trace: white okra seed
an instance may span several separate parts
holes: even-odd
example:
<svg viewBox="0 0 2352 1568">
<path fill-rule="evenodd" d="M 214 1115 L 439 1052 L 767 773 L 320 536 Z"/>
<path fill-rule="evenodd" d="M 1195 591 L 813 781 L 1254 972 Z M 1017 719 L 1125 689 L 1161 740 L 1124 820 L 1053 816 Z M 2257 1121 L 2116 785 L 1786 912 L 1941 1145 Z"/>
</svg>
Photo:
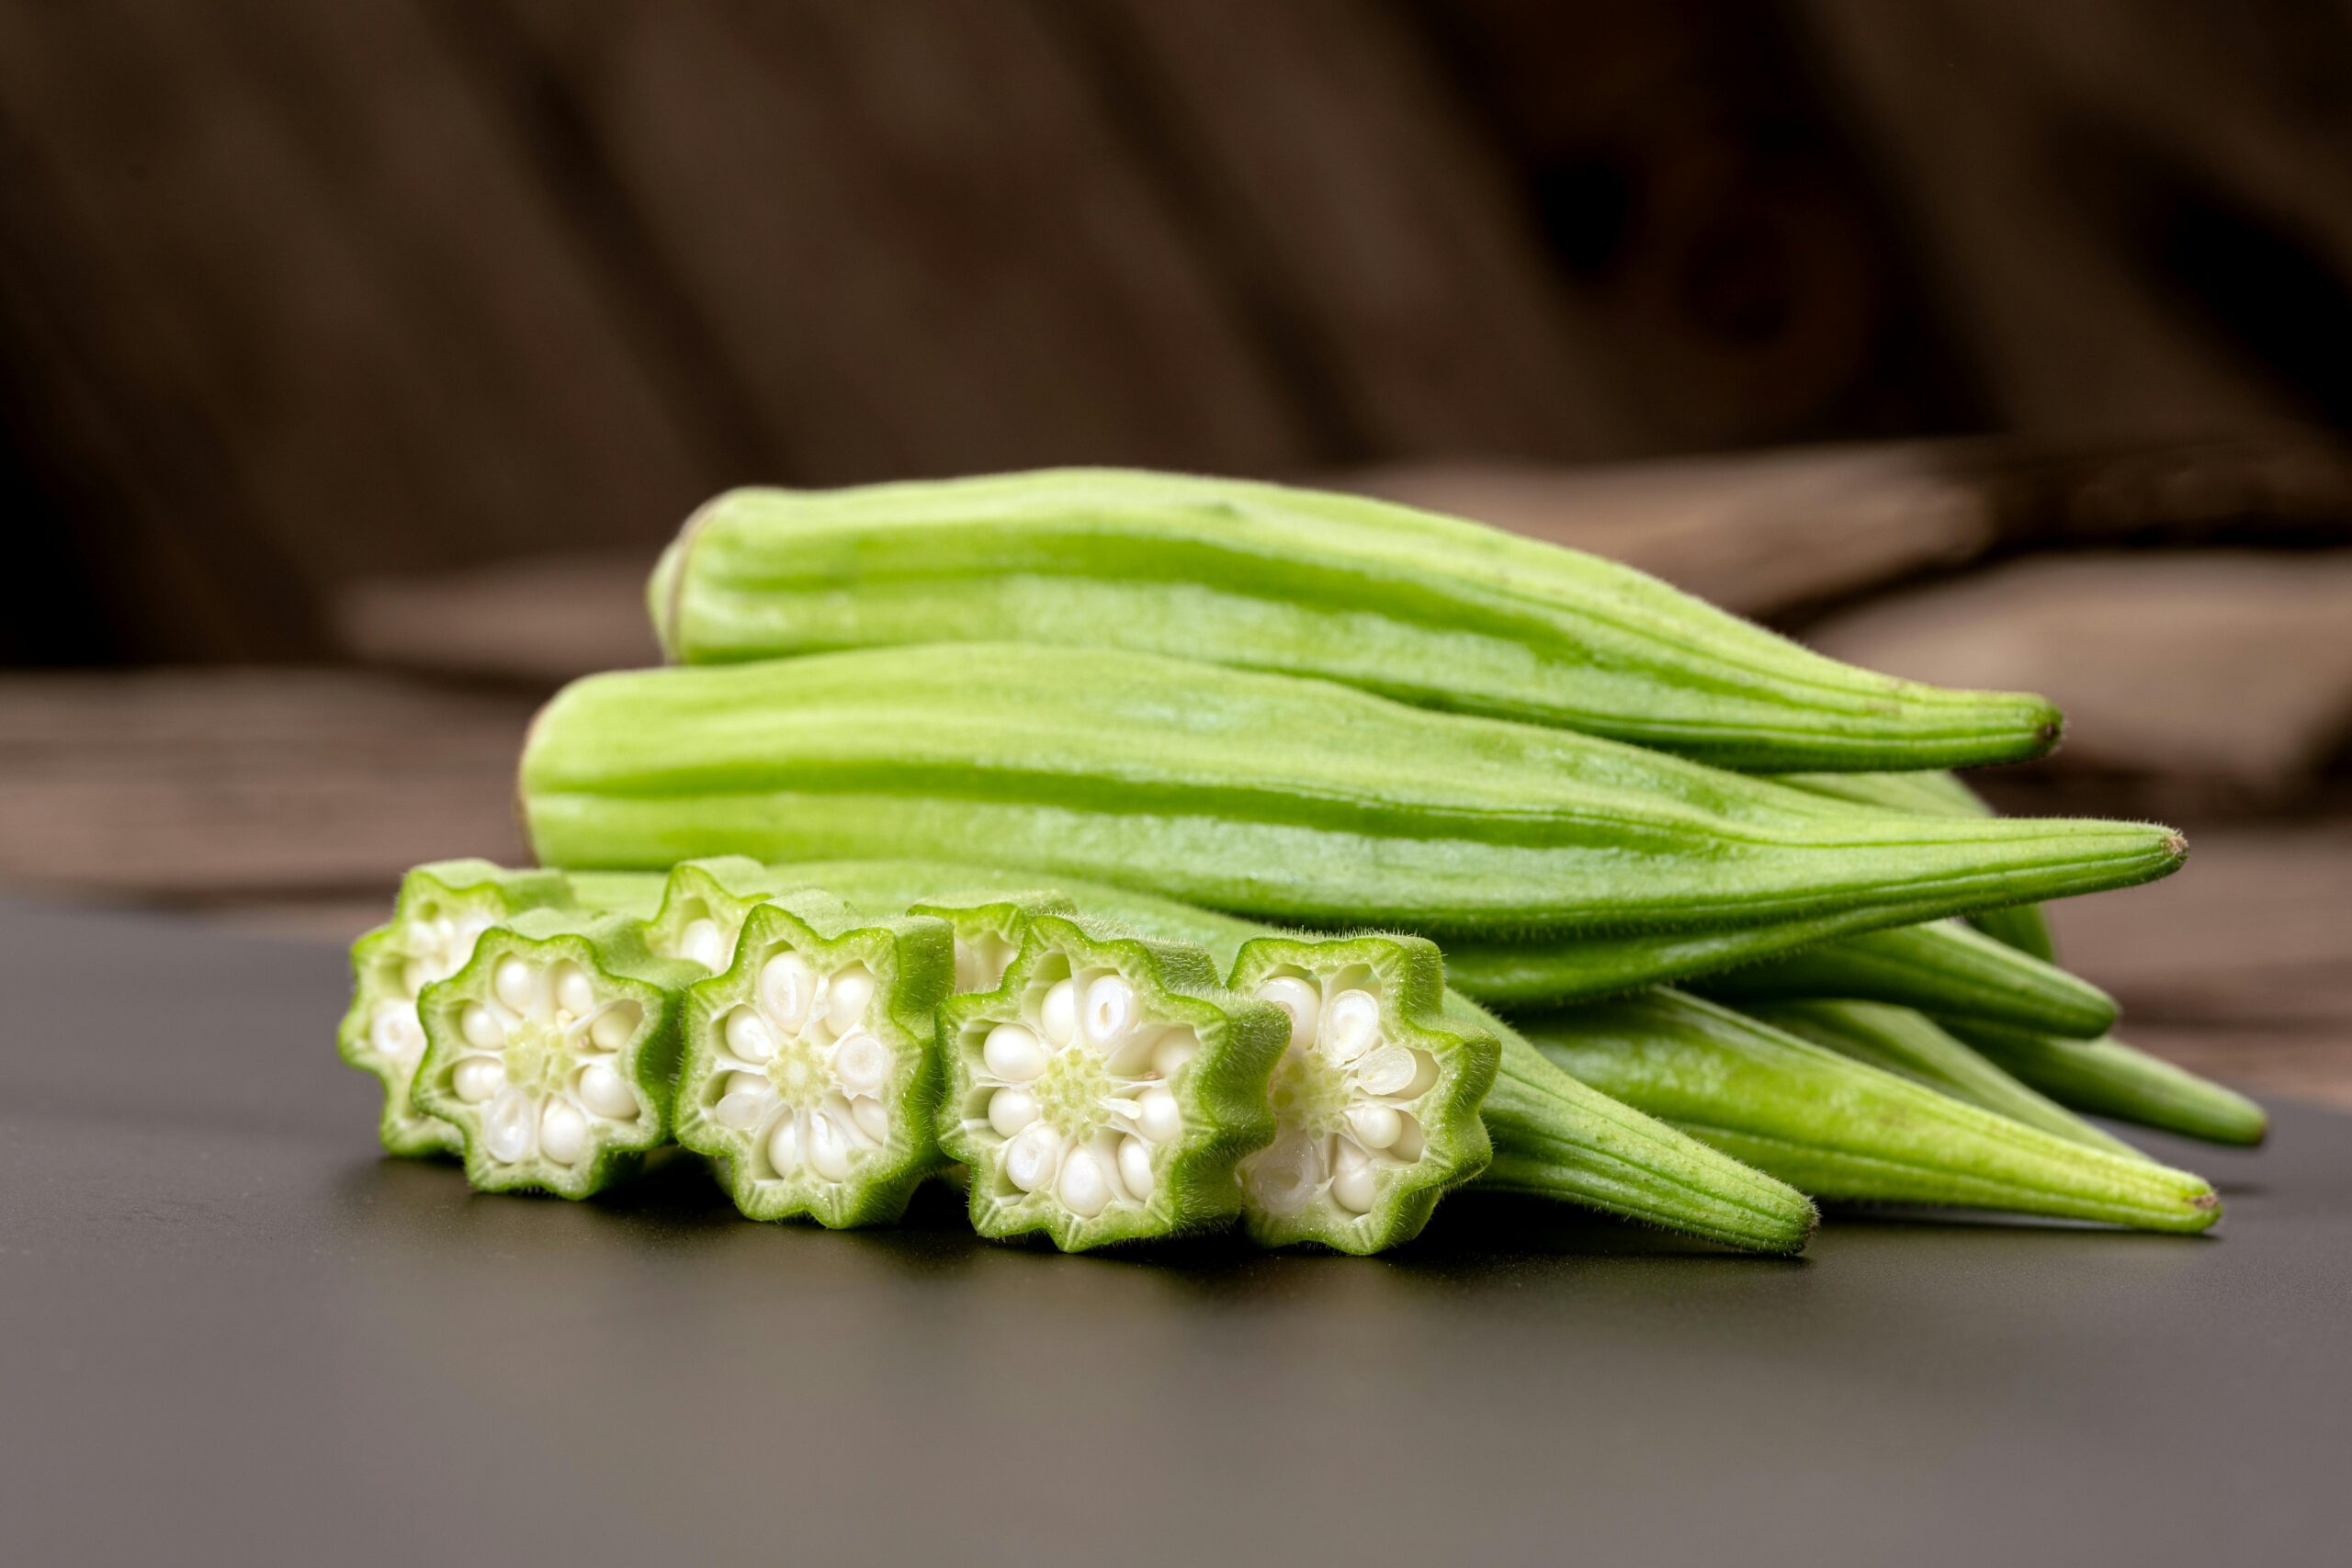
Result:
<svg viewBox="0 0 2352 1568">
<path fill-rule="evenodd" d="M 787 1116 L 781 1121 L 769 1138 L 766 1151 L 770 1163 L 778 1174 L 787 1176 L 797 1171 L 800 1164 L 800 1147 L 797 1117 Z"/>
<path fill-rule="evenodd" d="M 1044 1071 L 1046 1053 L 1035 1033 L 1020 1023 L 1006 1022 L 996 1025 L 988 1034 L 983 1044 L 983 1061 L 989 1071 L 1003 1081 L 1017 1083 L 1032 1081 Z"/>
<path fill-rule="evenodd" d="M 487 1006 L 478 1002 L 466 1004 L 459 1016 L 460 1032 L 467 1043 L 483 1050 L 495 1050 L 503 1043 L 504 1032 L 495 1016 Z"/>
<path fill-rule="evenodd" d="M 888 1143 L 889 1124 L 888 1110 L 876 1099 L 862 1097 L 850 1101 L 851 1116 L 858 1131 L 874 1143 Z"/>
<path fill-rule="evenodd" d="M 1075 979 L 1064 979 L 1049 988 L 1040 1007 L 1040 1026 L 1046 1040 L 1057 1047 L 1073 1043 L 1077 1032 L 1078 993 Z"/>
<path fill-rule="evenodd" d="M 1419 1075 L 1416 1052 L 1405 1046 L 1385 1045 L 1363 1057 L 1357 1066 L 1355 1077 L 1357 1082 L 1365 1092 L 1381 1096 L 1400 1095 L 1409 1089 Z"/>
<path fill-rule="evenodd" d="M 817 989 L 817 976 L 806 959 L 797 953 L 787 951 L 770 957 L 762 967 L 759 982 L 760 1006 L 779 1029 L 796 1031 L 807 1021 Z"/>
<path fill-rule="evenodd" d="M 505 1163 L 517 1163 L 531 1156 L 537 1134 L 537 1109 L 528 1095 L 518 1089 L 509 1089 L 492 1103 L 483 1118 L 484 1145 L 492 1157 Z"/>
<path fill-rule="evenodd" d="M 1102 1213 L 1111 1199 L 1110 1186 L 1094 1154 L 1082 1148 L 1071 1153 L 1063 1164 L 1057 1188 L 1057 1194 L 1064 1204 L 1080 1217 L 1091 1218 Z"/>
<path fill-rule="evenodd" d="M 1371 1103 L 1355 1106 L 1348 1111 L 1346 1118 L 1351 1133 L 1364 1147 L 1374 1150 L 1386 1149 L 1397 1140 L 1402 1129 L 1402 1116 L 1396 1110 L 1384 1104 Z"/>
<path fill-rule="evenodd" d="M 453 1073 L 452 1089 L 460 1100 L 469 1103 L 478 1103 L 489 1100 L 503 1085 L 505 1077 L 503 1064 L 496 1058 L 485 1055 L 475 1055 L 461 1061 Z"/>
<path fill-rule="evenodd" d="M 774 1035 L 759 1014 L 752 1008 L 739 1006 L 731 1010 L 725 1020 L 723 1036 L 729 1051 L 741 1061 L 763 1062 L 773 1056 L 777 1047 Z"/>
<path fill-rule="evenodd" d="M 1086 988 L 1081 1017 L 1085 1039 L 1098 1050 L 1107 1054 L 1135 1028 L 1137 1016 L 1137 1000 L 1133 986 L 1123 976 L 1116 974 L 1105 974 L 1092 980 Z"/>
<path fill-rule="evenodd" d="M 1048 1123 L 1034 1122 L 1005 1147 L 1004 1169 L 1007 1179 L 1023 1191 L 1035 1191 L 1047 1185 L 1054 1178 L 1062 1153 L 1060 1136 Z"/>
<path fill-rule="evenodd" d="M 1373 1205 L 1376 1193 L 1376 1173 L 1368 1156 L 1342 1139 L 1338 1145 L 1331 1189 L 1334 1199 L 1343 1207 L 1356 1213 L 1367 1213 Z"/>
<path fill-rule="evenodd" d="M 718 1100 L 712 1115 L 721 1125 L 739 1132 L 750 1132 L 757 1127 L 768 1110 L 769 1098 L 764 1084 L 756 1089 L 733 1087 Z M 747 1080 L 738 1074 L 730 1081 L 730 1086 L 742 1086 Z"/>
<path fill-rule="evenodd" d="M 497 999 L 517 1013 L 530 1011 L 535 991 L 534 976 L 528 964 L 519 958 L 510 957 L 499 963 L 494 973 L 492 989 Z"/>
<path fill-rule="evenodd" d="M 564 1100 L 555 1100 L 548 1104 L 542 1114 L 539 1128 L 540 1149 L 548 1159 L 564 1166 L 576 1165 L 587 1152 L 590 1141 L 588 1122 L 581 1111 Z"/>
<path fill-rule="evenodd" d="M 1298 976 L 1280 976 L 1268 980 L 1260 987 L 1259 998 L 1282 1009 L 1290 1021 L 1290 1046 L 1304 1049 L 1314 1044 L 1322 1004 L 1321 992 L 1313 985 Z"/>
<path fill-rule="evenodd" d="M 1336 994 L 1325 1006 L 1319 1032 L 1322 1049 L 1335 1060 L 1343 1063 L 1353 1061 L 1377 1042 L 1381 1024 L 1380 1003 L 1372 993 L 1360 989 L 1348 989 Z"/>
<path fill-rule="evenodd" d="M 869 1033 L 860 1032 L 849 1034 L 835 1046 L 832 1061 L 834 1074 L 843 1088 L 855 1094 L 865 1095 L 877 1091 L 888 1078 L 892 1064 L 891 1054 L 879 1039 Z"/>
<path fill-rule="evenodd" d="M 1018 1089 L 1004 1089 L 995 1092 L 988 1102 L 987 1115 L 990 1125 L 1000 1135 L 1011 1138 L 1037 1120 L 1039 1112 L 1038 1103 L 1033 1096 Z"/>
<path fill-rule="evenodd" d="M 725 938 L 717 922 L 707 917 L 689 921 L 680 933 L 679 945 L 681 956 L 707 970 L 715 973 L 727 967 L 729 956 Z"/>
<path fill-rule="evenodd" d="M 809 1163 L 819 1176 L 829 1181 L 838 1181 L 847 1175 L 849 1168 L 849 1149 L 846 1138 L 829 1115 L 818 1111 L 810 1116 L 808 1148 Z"/>
<path fill-rule="evenodd" d="M 1155 1179 L 1148 1146 L 1140 1139 L 1129 1135 L 1122 1139 L 1118 1146 L 1117 1162 L 1122 1181 L 1131 1194 L 1139 1201 L 1148 1201 L 1155 1188 Z"/>
<path fill-rule="evenodd" d="M 420 1054 L 425 1042 L 414 1004 L 403 1001 L 388 1001 L 378 1008 L 373 1016 L 369 1033 L 370 1044 L 380 1054 L 398 1060 Z"/>
<path fill-rule="evenodd" d="M 1389 1146 L 1387 1152 L 1391 1157 L 1408 1163 L 1418 1161 L 1425 1151 L 1426 1144 L 1425 1134 L 1418 1120 L 1409 1113 L 1400 1113 L 1400 1129 L 1397 1136 Z"/>
<path fill-rule="evenodd" d="M 1152 1070 L 1163 1077 L 1172 1077 L 1200 1049 L 1199 1038 L 1190 1027 L 1179 1026 L 1168 1030 L 1160 1035 L 1154 1048 L 1151 1063 Z"/>
<path fill-rule="evenodd" d="M 635 1094 L 618 1072 L 609 1066 L 598 1062 L 586 1067 L 581 1075 L 577 1092 L 583 1104 L 594 1113 L 615 1121 L 631 1120 L 639 1114 L 639 1105 Z"/>
<path fill-rule="evenodd" d="M 635 1032 L 642 1018 L 642 1010 L 638 1003 L 622 1001 L 612 1004 L 598 1014 L 589 1030 L 589 1040 L 599 1048 L 610 1051 L 618 1051 Z"/>
<path fill-rule="evenodd" d="M 825 992 L 825 1014 L 827 1021 L 836 1032 L 844 1032 L 860 1026 L 876 989 L 876 977 L 862 964 L 854 964 L 834 975 L 828 983 Z"/>
<path fill-rule="evenodd" d="M 594 988 L 588 975 L 576 964 L 566 964 L 557 970 L 554 989 L 557 1005 L 576 1019 L 585 1017 L 595 1006 Z"/>
<path fill-rule="evenodd" d="M 1136 1119 L 1138 1128 L 1144 1137 L 1155 1143 L 1166 1143 L 1174 1140 L 1182 1133 L 1182 1111 L 1174 1094 L 1166 1086 L 1155 1085 L 1146 1089 L 1137 1098 L 1138 1112 Z"/>
</svg>

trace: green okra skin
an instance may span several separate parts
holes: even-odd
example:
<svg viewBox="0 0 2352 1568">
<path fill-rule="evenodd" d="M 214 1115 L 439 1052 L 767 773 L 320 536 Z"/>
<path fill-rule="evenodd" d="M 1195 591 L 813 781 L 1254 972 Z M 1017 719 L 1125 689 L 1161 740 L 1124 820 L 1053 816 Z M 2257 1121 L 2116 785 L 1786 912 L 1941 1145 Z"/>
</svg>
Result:
<svg viewBox="0 0 2352 1568">
<path fill-rule="evenodd" d="M 1737 1009 L 1771 1027 L 2056 1135 L 2111 1153 L 2137 1157 L 2140 1152 L 2020 1082 L 1918 1012 L 1909 1009 L 1866 1002 L 1826 1000 L 1748 1003 Z"/>
<path fill-rule="evenodd" d="M 1343 1195 L 1318 1187 L 1312 1204 L 1262 1203 L 1245 1181 L 1245 1210 L 1253 1235 L 1262 1241 L 1312 1240 L 1344 1250 L 1365 1251 L 1408 1239 L 1437 1191 L 1465 1177 L 1682 1231 L 1745 1250 L 1783 1254 L 1800 1249 L 1815 1224 L 1813 1206 L 1803 1195 L 1682 1134 L 1579 1084 L 1544 1058 L 1504 1021 L 1456 994 L 1444 991 L 1434 1024 L 1415 976 L 1425 961 L 1414 939 L 1388 936 L 1313 937 L 1107 885 L 1064 879 L 1056 887 L 1091 916 L 1206 951 L 1238 992 L 1271 991 L 1295 1021 L 1305 1015 L 1304 998 L 1277 985 L 1286 975 L 1316 982 L 1322 991 L 1324 1019 L 1345 990 L 1370 989 L 1382 1003 L 1382 1039 L 1431 1053 L 1444 1074 L 1424 1100 L 1405 1106 L 1426 1135 L 1422 1159 L 1454 1163 L 1416 1165 L 1360 1218 L 1347 1219 Z M 775 867 L 776 875 L 808 879 L 873 908 L 913 907 L 950 914 L 941 903 L 922 904 L 926 888 L 985 885 L 989 869 L 955 862 L 834 862 Z M 1494 1080 L 1477 1111 L 1495 1157 L 1483 1175 L 1476 1172 L 1481 1139 L 1457 1115 L 1482 1076 Z M 1279 1110 L 1275 1142 L 1307 1133 L 1306 1121 Z M 1323 1146 L 1314 1174 L 1336 1176 L 1341 1161 L 1336 1142 Z M 1393 1168 L 1397 1145 L 1391 1141 L 1381 1167 Z M 1459 1046 L 1431 1036 L 1457 1035 Z"/>
<path fill-rule="evenodd" d="M 2092 1042 L 2058 1039 L 1956 1017 L 1938 1021 L 1999 1067 L 2050 1099 L 2071 1109 L 2221 1145 L 2248 1146 L 2260 1144 L 2267 1134 L 2267 1112 L 2249 1098 L 2111 1037 Z"/>
<path fill-rule="evenodd" d="M 623 916 L 541 908 L 483 932 L 465 967 L 425 988 L 417 1007 L 427 1043 L 413 1086 L 418 1106 L 451 1125 L 461 1141 L 469 1181 L 479 1191 L 542 1190 L 574 1199 L 586 1198 L 635 1173 L 648 1153 L 667 1144 L 679 1053 L 681 993 L 702 971 L 695 965 L 658 956 L 645 943 L 641 923 Z"/>
<path fill-rule="evenodd" d="M 1419 710 L 1342 686 L 1113 650 L 977 644 L 882 649 L 734 666 L 604 674 L 573 683 L 537 716 L 522 761 L 522 795 L 534 844 L 548 863 L 594 870 L 661 867 L 702 855 L 981 858 L 1030 876 L 1097 878 L 1273 919 L 1346 925 L 1384 923 L 1430 934 L 1714 930 L 1848 909 L 1897 910 L 1911 919 L 2138 883 L 2176 869 L 2186 844 L 2170 829 L 2130 823 L 1923 818 L 1860 810 L 1781 786 L 1566 731 Z"/>
<path fill-rule="evenodd" d="M 1551 1014 L 1523 1025 L 1537 1048 L 1571 1075 L 1819 1198 L 1935 1204 L 2075 1219 L 2162 1232 L 2191 1233 L 2211 1227 L 2222 1208 L 2209 1183 L 2187 1172 L 2093 1148 L 1950 1097 L 1912 1080 L 1837 1054 L 1704 1000 L 1661 989 L 1636 998 Z"/>
<path fill-rule="evenodd" d="M 1895 680 L 1830 660 L 1623 565 L 1464 521 L 1360 497 L 1235 480 L 1135 471 L 1070 469 L 819 491 L 742 490 L 721 495 L 694 514 L 654 573 L 648 600 L 658 633 L 673 660 L 720 663 L 858 647 L 1010 640 L 1178 655 L 1349 683 L 1423 706 L 1563 727 L 1736 768 L 1923 768 L 2029 758 L 2048 750 L 2059 729 L 2058 711 L 2039 696 L 1944 690 Z"/>
<path fill-rule="evenodd" d="M 1289 1021 L 1276 1006 L 1238 997 L 1219 984 L 1212 958 L 1198 947 L 1153 941 L 1080 918 L 1042 914 L 1033 918 L 998 990 L 950 997 L 939 1015 L 947 1083 L 939 1111 L 939 1145 L 968 1172 L 969 1217 L 980 1235 L 1004 1238 L 1043 1231 L 1065 1252 L 1197 1231 L 1231 1221 L 1243 1208 L 1238 1165 L 1273 1139 L 1269 1079 L 1290 1038 Z"/>
<path fill-rule="evenodd" d="M 1972 1017 L 2053 1034 L 2087 1039 L 2103 1033 L 2118 1021 L 2114 999 L 2089 983 L 1954 920 L 1871 932 L 1804 949 L 1774 960 L 1722 971 L 1692 981 L 1684 988 L 1733 1004 L 1821 998 L 1877 1002 L 1917 1010 Z"/>
<path fill-rule="evenodd" d="M 1992 807 L 1955 775 L 1941 772 L 1784 774 L 1779 781 L 1810 792 L 1866 806 L 1943 816 L 1981 817 L 1993 815 Z M 1969 922 L 1988 936 L 2049 964 L 2056 961 L 2056 948 L 2047 920 L 2037 904 L 2020 904 L 1973 912 Z"/>
<path fill-rule="evenodd" d="M 338 1055 L 347 1063 L 379 1078 L 384 1093 L 379 1137 L 389 1153 L 410 1157 L 458 1152 L 461 1145 L 455 1129 L 415 1105 L 411 1089 L 426 1043 L 416 1004 L 424 987 L 455 974 L 469 960 L 481 933 L 527 909 L 570 904 L 573 894 L 563 874 L 546 870 L 511 870 L 478 858 L 423 863 L 404 874 L 390 922 L 363 935 L 351 948 L 354 998 L 337 1031 Z"/>
<path fill-rule="evenodd" d="M 727 969 L 686 987 L 674 1124 L 677 1143 L 713 1160 L 741 1213 L 760 1221 L 807 1217 L 832 1229 L 887 1223 L 900 1217 L 916 1186 L 943 1166 L 934 1128 L 941 1078 L 938 1009 L 955 984 L 954 938 L 946 922 L 919 916 L 874 920 L 822 892 L 784 892 L 747 911 Z"/>
<path fill-rule="evenodd" d="M 668 877 L 658 873 L 583 871 L 569 876 L 571 901 L 577 907 L 600 913 L 623 915 L 634 919 L 651 920 L 658 916 L 668 890 Z"/>
</svg>

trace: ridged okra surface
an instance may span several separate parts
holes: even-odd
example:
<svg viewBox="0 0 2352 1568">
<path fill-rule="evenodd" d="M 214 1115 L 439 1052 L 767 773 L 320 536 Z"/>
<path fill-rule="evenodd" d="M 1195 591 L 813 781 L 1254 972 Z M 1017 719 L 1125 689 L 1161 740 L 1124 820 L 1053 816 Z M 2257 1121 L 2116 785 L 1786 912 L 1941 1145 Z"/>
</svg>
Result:
<svg viewBox="0 0 2352 1568">
<path fill-rule="evenodd" d="M 1237 1165 L 1272 1139 L 1268 1081 L 1291 1032 L 1279 1009 L 1225 990 L 1206 953 L 1057 915 L 1030 919 L 1022 947 L 995 991 L 953 997 L 942 1010 L 942 1043 L 948 1075 L 939 1117 L 941 1147 L 967 1168 L 970 1219 L 982 1235 L 1003 1237 L 1043 1232 L 1064 1251 L 1173 1235 L 1231 1220 L 1242 1208 Z"/>
<path fill-rule="evenodd" d="M 682 991 L 700 972 L 696 966 L 658 957 L 646 947 L 639 923 L 622 917 L 540 908 L 483 933 L 465 967 L 425 988 L 418 1007 L 427 1043 L 414 1083 L 417 1103 L 454 1127 L 462 1143 L 469 1181 L 481 1190 L 539 1190 L 571 1198 L 584 1198 L 635 1172 L 645 1155 L 667 1143 L 679 1044 L 678 1014 Z"/>
<path fill-rule="evenodd" d="M 1536 1047 L 1572 1075 L 1820 1198 L 1946 1205 L 2075 1219 L 2182 1234 L 2208 1229 L 2220 1216 L 2221 1205 L 2210 1184 L 2188 1173 L 2084 1145 L 1951 1098 L 1912 1080 L 1838 1055 L 1709 1002 L 1664 990 L 1527 1021 L 1524 1028 Z"/>
<path fill-rule="evenodd" d="M 2118 1040 L 2075 1041 L 2008 1029 L 1969 1019 L 1944 1018 L 1943 1025 L 2010 1075 L 2065 1107 L 2230 1146 L 2259 1145 L 2267 1134 L 2267 1112 L 2247 1097 Z"/>
<path fill-rule="evenodd" d="M 361 937 L 351 949 L 354 997 L 337 1033 L 338 1053 L 345 1062 L 378 1077 L 384 1090 L 379 1138 L 390 1153 L 410 1156 L 458 1152 L 462 1145 L 454 1127 L 416 1105 L 412 1088 L 427 1043 L 416 1002 L 426 986 L 452 976 L 467 964 L 481 933 L 527 909 L 568 904 L 571 892 L 562 874 L 545 870 L 509 870 L 480 859 L 462 859 L 421 864 L 404 875 L 390 921 Z"/>
<path fill-rule="evenodd" d="M 702 855 L 982 859 L 1023 874 L 1102 879 L 1266 918 L 1335 924 L 1389 923 L 1431 934 L 1717 930 L 1852 909 L 1890 910 L 1911 919 L 2148 880 L 2176 868 L 2186 850 L 2177 834 L 2149 825 L 2082 821 L 1937 818 L 1873 811 L 1567 731 L 1425 711 L 1332 684 L 1128 653 L 1000 644 L 886 649 L 728 667 L 614 673 L 573 683 L 538 716 L 522 761 L 522 797 L 539 857 L 567 868 L 649 868 Z"/>
<path fill-rule="evenodd" d="M 940 1084 L 937 1010 L 955 981 L 953 938 L 945 922 L 919 917 L 874 920 L 820 893 L 785 893 L 747 911 L 727 969 L 687 988 L 674 1126 L 680 1145 L 714 1159 L 740 1212 L 755 1220 L 807 1217 L 836 1228 L 898 1219 L 917 1184 L 942 1165 L 933 1122 Z"/>
<path fill-rule="evenodd" d="M 1832 661 L 1623 565 L 1457 519 L 1359 497 L 1236 480 L 1136 471 L 1068 469 L 829 491 L 743 490 L 723 495 L 698 511 L 661 562 L 648 593 L 657 629 L 673 660 L 719 663 L 869 645 L 1013 640 L 1180 655 L 1351 683 L 1420 705 L 1575 728 L 1736 768 L 1923 768 L 2029 758 L 2049 749 L 2059 715 L 2038 696 L 1936 689 Z"/>
</svg>

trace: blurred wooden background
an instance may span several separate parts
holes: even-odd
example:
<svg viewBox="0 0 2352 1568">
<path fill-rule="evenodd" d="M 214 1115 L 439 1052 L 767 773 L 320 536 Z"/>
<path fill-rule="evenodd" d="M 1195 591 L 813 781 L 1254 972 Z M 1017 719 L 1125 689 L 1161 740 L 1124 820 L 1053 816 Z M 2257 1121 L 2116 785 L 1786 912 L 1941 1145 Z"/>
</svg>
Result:
<svg viewBox="0 0 2352 1568">
<path fill-rule="evenodd" d="M 18 585 L 0 636 L 1 881 L 346 931 L 414 858 L 518 852 L 504 782 L 523 716 L 557 680 L 650 655 L 636 593 L 651 552 L 699 498 L 735 481 L 816 484 L 1069 462 L 1148 464 L 1351 484 L 1614 554 L 1855 660 L 1928 678 L 2048 690 L 2073 716 L 2062 757 L 1991 781 L 2009 807 L 2161 815 L 2193 829 L 2193 869 L 2163 890 L 2066 911 L 2079 957 L 2176 1049 L 2268 1081 L 2352 1089 L 2352 11 L 2288 0 L 2176 9 L 2129 0 L 1667 0 L 1638 6 L 1533 0 L 0 0 L 0 479 Z"/>
</svg>

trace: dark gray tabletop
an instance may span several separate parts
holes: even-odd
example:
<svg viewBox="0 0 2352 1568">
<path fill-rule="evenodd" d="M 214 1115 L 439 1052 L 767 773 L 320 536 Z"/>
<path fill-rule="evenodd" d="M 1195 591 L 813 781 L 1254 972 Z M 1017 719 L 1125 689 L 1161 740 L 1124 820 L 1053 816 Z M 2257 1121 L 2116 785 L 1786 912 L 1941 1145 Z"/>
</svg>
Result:
<svg viewBox="0 0 2352 1568">
<path fill-rule="evenodd" d="M 1831 1224 L 1804 1262 L 1753 1261 L 1519 1200 L 1454 1199 L 1422 1242 L 1385 1260 L 1254 1255 L 1220 1241 L 1142 1258 L 1073 1258 L 974 1242 L 943 1192 L 889 1233 L 842 1235 L 738 1222 L 703 1173 L 683 1161 L 596 1204 L 469 1195 L 458 1169 L 376 1157 L 371 1082 L 334 1061 L 330 1040 L 345 987 L 339 952 L 149 919 L 0 907 L 0 1563 L 308 1563 L 979 1562 L 1130 1568 L 1156 1562 L 2344 1563 L 2352 1549 L 2352 1117 L 2284 1105 L 2271 1148 L 2253 1156 L 2165 1145 L 2223 1186 L 2230 1216 L 2206 1241 L 1882 1217 Z"/>
</svg>

